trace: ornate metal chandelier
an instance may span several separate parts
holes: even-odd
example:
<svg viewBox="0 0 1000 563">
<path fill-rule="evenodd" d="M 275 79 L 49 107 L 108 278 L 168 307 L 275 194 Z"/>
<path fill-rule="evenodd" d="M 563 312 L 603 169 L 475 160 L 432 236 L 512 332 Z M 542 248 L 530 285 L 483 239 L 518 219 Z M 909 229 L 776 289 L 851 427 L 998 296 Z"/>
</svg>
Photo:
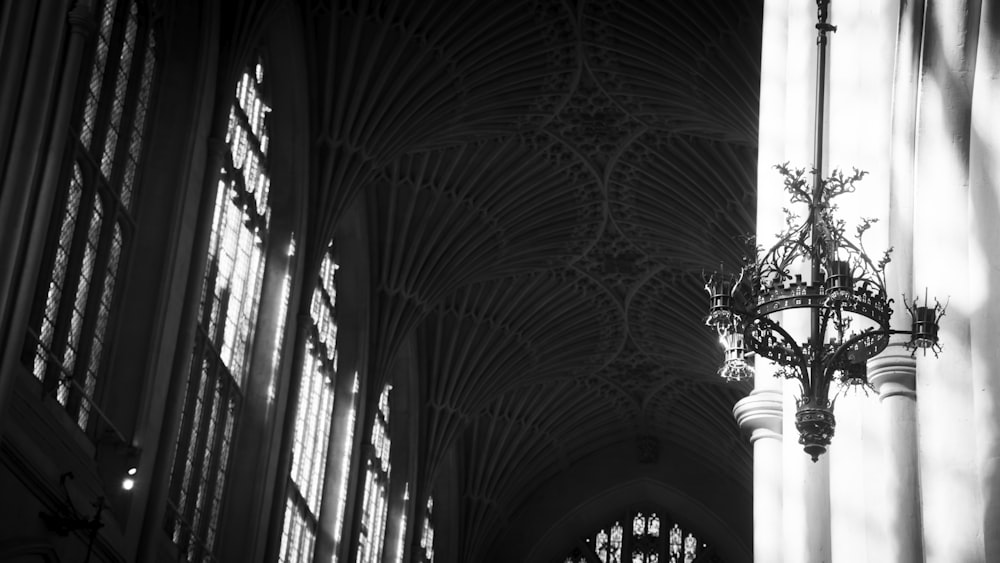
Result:
<svg viewBox="0 0 1000 563">
<path fill-rule="evenodd" d="M 834 197 L 853 192 L 866 173 L 855 169 L 850 175 L 836 170 L 826 177 L 822 176 L 826 66 L 828 33 L 837 29 L 827 22 L 829 0 L 817 0 L 818 14 L 815 161 L 810 187 L 806 171 L 783 164 L 777 166 L 792 204 L 803 204 L 809 209 L 803 220 L 786 209 L 786 226 L 770 250 L 754 246 L 738 274 L 714 273 L 706 281 L 711 306 L 705 323 L 716 330 L 725 349 L 725 361 L 718 373 L 727 380 L 744 380 L 753 376 L 752 355 L 765 357 L 780 366 L 777 375 L 798 380 L 801 388 L 795 419 L 800 443 L 815 462 L 827 449 L 835 430 L 833 387 L 869 386 L 865 362 L 886 349 L 891 334 L 910 334 L 906 347 L 913 352 L 930 349 L 938 355 L 938 322 L 945 310 L 937 300 L 932 308 L 926 300 L 902 298 L 911 318 L 911 331 L 891 330 L 892 300 L 887 298 L 884 274 L 891 248 L 875 261 L 867 255 L 861 238 L 876 219 L 862 219 L 852 235 L 848 235 L 845 221 L 837 218 Z"/>
</svg>

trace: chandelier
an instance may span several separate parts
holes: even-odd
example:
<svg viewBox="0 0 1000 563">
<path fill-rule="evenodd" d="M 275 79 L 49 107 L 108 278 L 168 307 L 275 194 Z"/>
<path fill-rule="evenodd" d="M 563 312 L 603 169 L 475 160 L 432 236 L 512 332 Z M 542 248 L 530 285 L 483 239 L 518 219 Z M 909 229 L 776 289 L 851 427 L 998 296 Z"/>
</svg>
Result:
<svg viewBox="0 0 1000 563">
<path fill-rule="evenodd" d="M 778 365 L 777 376 L 798 380 L 801 389 L 794 421 L 804 449 L 814 462 L 827 450 L 835 430 L 833 389 L 869 388 L 865 362 L 887 348 L 891 334 L 909 334 L 905 347 L 914 355 L 917 350 L 939 352 L 938 324 L 946 308 L 936 301 L 931 307 L 926 298 L 902 299 L 911 317 L 910 331 L 890 329 L 893 300 L 886 297 L 885 269 L 890 260 L 891 247 L 876 259 L 869 257 L 861 240 L 876 219 L 862 219 L 852 234 L 847 231 L 846 221 L 837 218 L 836 197 L 853 191 L 867 173 L 856 169 L 847 174 L 837 170 L 822 176 L 826 66 L 828 33 L 837 29 L 827 21 L 829 0 L 817 0 L 818 10 L 815 164 L 810 173 L 781 164 L 776 166 L 792 204 L 805 205 L 809 212 L 802 218 L 785 208 L 785 225 L 774 245 L 766 250 L 753 244 L 740 270 L 736 273 L 716 272 L 705 281 L 710 303 L 706 324 L 716 330 L 725 349 L 724 363 L 718 373 L 727 380 L 744 380 L 753 377 L 752 357 L 763 356 Z"/>
</svg>

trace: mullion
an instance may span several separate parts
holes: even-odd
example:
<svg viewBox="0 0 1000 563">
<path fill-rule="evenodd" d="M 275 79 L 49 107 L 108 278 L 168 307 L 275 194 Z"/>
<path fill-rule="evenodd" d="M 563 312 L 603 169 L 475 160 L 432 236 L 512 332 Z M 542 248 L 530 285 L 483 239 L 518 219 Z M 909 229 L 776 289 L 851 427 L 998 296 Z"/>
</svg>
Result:
<svg viewBox="0 0 1000 563">
<path fill-rule="evenodd" d="M 267 237 L 267 228 L 266 219 L 257 211 L 257 202 L 255 194 L 250 193 L 246 186 L 244 177 L 241 169 L 236 169 L 232 163 L 227 163 L 229 170 L 234 191 L 233 198 L 234 202 L 245 215 L 259 240 L 260 244 L 266 245 Z M 244 166 L 249 165 L 244 161 Z"/>
<path fill-rule="evenodd" d="M 95 190 L 95 198 L 103 199 L 105 212 L 98 240 L 93 269 L 89 281 L 90 286 L 84 311 L 77 361 L 81 363 L 80 369 L 74 370 L 84 378 L 77 381 L 81 389 L 72 388 L 67 409 L 74 417 L 78 418 L 82 400 L 93 400 L 95 393 L 86 398 L 82 396 L 86 386 L 91 358 L 96 338 L 100 336 L 103 342 L 105 335 L 97 335 L 95 331 L 106 278 L 116 274 L 107 272 L 108 259 L 117 220 L 116 207 L 108 204 L 106 195 L 102 197 L 100 190 Z M 100 369 L 99 364 L 94 375 L 96 385 Z M 88 421 L 88 427 L 92 422 Z"/>
<path fill-rule="evenodd" d="M 52 356 L 51 362 L 59 362 L 58 366 L 49 365 L 46 370 L 45 385 L 46 392 L 55 392 L 60 384 L 61 374 L 65 371 L 67 377 L 76 378 L 80 366 L 79 349 L 71 370 L 66 367 L 66 357 L 73 313 L 81 279 L 83 260 L 85 256 L 89 230 L 96 208 L 93 177 L 96 172 L 81 165 L 82 178 L 80 204 L 67 257 L 66 273 L 63 282 L 63 287 L 57 314 L 51 348 Z"/>
<path fill-rule="evenodd" d="M 97 379 L 94 389 L 94 400 L 104 404 L 106 390 L 113 388 L 107 380 L 110 373 L 107 368 L 110 356 L 111 335 L 115 335 L 119 313 L 118 303 L 119 303 L 123 292 L 120 273 L 128 271 L 128 266 L 130 254 L 127 250 L 131 248 L 131 231 L 127 215 L 119 213 L 115 217 L 115 221 L 111 226 L 111 233 L 107 243 L 109 252 L 114 243 L 114 228 L 116 224 L 119 228 L 121 235 L 121 244 L 119 251 L 116 271 L 110 274 L 115 276 L 114 284 L 108 307 L 109 308 L 103 335 L 103 348 L 101 362 L 98 368 L 105 376 Z M 98 301 L 98 309 L 96 315 L 100 314 L 101 301 Z"/>
<path fill-rule="evenodd" d="M 21 359 L 34 371 L 34 363 L 39 347 L 44 347 L 47 354 L 54 355 L 53 345 L 55 341 L 48 345 L 42 345 L 42 328 L 48 301 L 49 288 L 53 282 L 53 274 L 60 244 L 61 227 L 70 211 L 68 207 L 70 187 L 74 173 L 74 149 L 79 144 L 72 139 L 63 157 L 62 173 L 57 184 L 63 188 L 56 191 L 42 261 L 43 267 L 41 272 L 49 272 L 44 281 L 40 280 L 37 287 L 29 323 L 30 330 L 35 330 L 34 336 L 26 337 Z M 48 386 L 49 360 L 46 360 L 46 366 L 39 375 L 46 393 L 51 390 Z M 60 296 L 60 307 L 63 300 Z"/>
<path fill-rule="evenodd" d="M 227 423 L 230 416 L 235 418 L 238 407 L 234 391 L 235 383 L 219 357 L 215 354 L 216 370 L 215 377 L 217 388 L 216 398 L 219 405 L 219 416 L 216 422 L 216 433 L 212 438 L 214 443 L 209 451 L 208 459 L 211 478 L 206 480 L 205 504 L 207 511 L 203 516 L 201 528 L 197 534 L 200 542 L 211 558 L 213 547 L 208 545 L 207 541 L 210 531 L 216 527 L 212 512 L 222 508 L 215 505 L 215 492 L 217 487 L 224 487 L 226 479 L 220 476 L 222 464 L 228 462 L 228 449 L 223 456 L 223 443 L 227 437 Z M 230 401 L 234 405 L 230 414 Z"/>
<path fill-rule="evenodd" d="M 210 458 L 216 453 L 212 450 L 207 448 L 207 433 L 212 420 L 212 412 L 218 398 L 215 388 L 218 368 L 220 362 L 219 358 L 210 352 L 207 346 L 203 350 L 204 354 L 200 363 L 204 370 L 205 390 L 199 420 L 192 422 L 193 435 L 195 446 L 192 450 L 195 454 L 195 458 L 191 464 L 191 481 L 188 485 L 187 505 L 184 509 L 183 519 L 189 527 L 189 536 L 185 543 L 189 544 L 192 540 L 200 544 L 202 540 L 195 518 L 195 511 L 200 512 L 198 505 L 199 491 L 203 478 L 203 472 L 206 462 L 211 463 Z"/>
<path fill-rule="evenodd" d="M 294 479 L 289 479 L 290 489 L 290 499 L 295 507 L 303 516 L 309 526 L 311 531 L 315 532 L 318 528 L 318 518 L 309 507 L 305 498 Z"/>
<path fill-rule="evenodd" d="M 111 32 L 108 38 L 108 45 L 107 62 L 114 62 L 114 66 L 109 70 L 109 66 L 106 62 L 102 78 L 102 82 L 94 120 L 94 128 L 87 151 L 98 162 L 96 170 L 100 170 L 100 157 L 103 152 L 106 134 L 110 123 L 111 108 L 115 97 L 115 90 L 114 86 L 117 79 L 121 55 L 124 43 L 129 7 L 134 0 L 120 0 L 116 3 Z"/>
<path fill-rule="evenodd" d="M 116 204 L 124 209 L 121 203 L 121 190 L 126 161 L 129 157 L 128 152 L 131 139 L 131 133 L 134 122 L 138 96 L 143 80 L 143 70 L 148 42 L 148 35 L 146 27 L 142 24 L 141 9 L 137 18 L 137 29 L 130 69 L 128 74 L 129 78 L 122 104 L 123 108 L 119 128 L 118 139 L 114 151 L 112 169 L 108 182 L 112 190 Z"/>
<path fill-rule="evenodd" d="M 233 104 L 233 110 L 238 122 L 239 126 L 244 128 L 248 134 L 246 136 L 250 143 L 249 147 L 255 154 L 258 158 L 264 170 L 268 171 L 267 156 L 262 150 L 260 140 L 252 128 L 250 122 L 249 117 L 238 102 Z"/>
<path fill-rule="evenodd" d="M 180 430 L 175 448 L 174 462 L 172 472 L 171 486 L 167 496 L 175 503 L 173 512 L 178 524 L 182 527 L 187 527 L 190 534 L 190 522 L 186 520 L 184 513 L 187 502 L 185 498 L 185 506 L 181 506 L 181 496 L 184 492 L 184 474 L 187 464 L 191 441 L 198 436 L 193 432 L 195 407 L 198 401 L 198 392 L 201 379 L 207 377 L 205 364 L 205 338 L 200 330 L 196 330 L 193 358 L 190 367 L 185 400 Z M 172 537 L 175 532 L 171 528 L 169 531 Z"/>
<path fill-rule="evenodd" d="M 200 318 L 198 324 L 199 328 L 207 335 L 209 334 L 216 300 L 215 295 L 215 283 L 218 277 L 219 269 L 219 257 L 217 252 L 209 257 L 210 258 L 202 285 L 201 306 Z"/>
<path fill-rule="evenodd" d="M 310 344 L 317 350 L 318 354 L 317 358 L 319 361 L 327 378 L 331 384 L 335 384 L 334 378 L 336 374 L 332 364 L 332 360 L 327 359 L 329 350 L 324 342 L 320 338 L 319 329 L 315 323 L 311 323 L 309 329 L 309 336 L 311 340 Z"/>
</svg>

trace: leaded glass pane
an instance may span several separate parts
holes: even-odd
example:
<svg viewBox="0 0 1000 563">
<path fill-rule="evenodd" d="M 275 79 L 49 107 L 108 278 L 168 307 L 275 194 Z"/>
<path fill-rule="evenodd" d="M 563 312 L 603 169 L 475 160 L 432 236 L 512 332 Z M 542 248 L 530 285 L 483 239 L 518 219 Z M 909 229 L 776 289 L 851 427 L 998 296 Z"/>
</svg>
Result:
<svg viewBox="0 0 1000 563">
<path fill-rule="evenodd" d="M 126 94 L 128 87 L 138 25 L 137 5 L 131 2 L 126 22 L 125 36 L 122 44 L 112 101 L 110 118 L 107 123 L 104 147 L 101 158 L 101 173 L 106 178 L 110 178 L 112 171 L 121 123 L 126 103 Z"/>
<path fill-rule="evenodd" d="M 81 125 L 80 140 L 84 147 L 90 147 L 96 125 L 97 113 L 111 39 L 117 0 L 105 0 L 104 4 L 100 13 L 101 17 L 94 57 L 87 91 L 85 96 L 83 116 Z"/>
<path fill-rule="evenodd" d="M 358 551 L 358 563 L 375 563 L 381 561 L 386 523 L 388 502 L 387 491 L 391 470 L 389 455 L 389 398 L 392 386 L 387 384 L 380 395 L 370 442 L 371 446 L 366 471 L 366 481 L 363 506 L 362 523 L 359 536 L 359 546 L 365 546 Z"/>
<path fill-rule="evenodd" d="M 70 135 L 66 149 L 72 169 L 57 198 L 58 208 L 52 218 L 42 275 L 28 331 L 30 353 L 24 357 L 34 373 L 82 430 L 87 431 L 94 413 L 94 402 L 107 348 L 106 335 L 111 326 L 117 275 L 127 249 L 128 236 L 122 228 L 131 228 L 132 219 L 119 197 L 120 189 L 113 176 L 121 127 L 139 114 L 145 115 L 148 99 L 139 100 L 135 94 L 140 85 L 133 69 L 135 57 L 141 57 L 150 83 L 157 63 L 152 49 L 153 33 L 139 18 L 140 4 L 135 0 L 106 0 L 95 2 L 96 31 L 91 59 L 82 62 L 79 128 Z M 141 146 L 143 116 L 130 134 L 132 143 Z M 137 166 L 138 152 L 129 164 L 133 178 Z"/>
<path fill-rule="evenodd" d="M 191 370 L 171 477 L 170 504 L 166 521 L 175 543 L 193 561 L 211 561 L 230 457 L 230 451 L 241 400 L 241 388 L 248 373 L 263 281 L 265 258 L 266 225 L 257 218 L 256 209 L 268 210 L 266 198 L 257 202 L 240 179 L 242 172 L 228 162 L 220 174 L 209 242 L 208 259 L 200 294 L 199 315 L 192 365 L 200 368 Z M 228 138 L 244 129 L 231 118 Z M 246 91 L 247 96 L 260 97 L 258 84 Z M 235 147 L 230 142 L 230 156 L 235 157 Z M 233 107 L 238 107 L 240 100 L 236 98 Z M 246 72 L 241 83 L 247 80 Z"/>
<path fill-rule="evenodd" d="M 602 563 L 620 563 L 624 561 L 631 563 L 694 563 L 707 550 L 707 545 L 700 543 L 693 533 L 685 532 L 678 523 L 673 524 L 665 539 L 661 539 L 661 517 L 656 513 L 635 512 L 625 521 L 632 523 L 627 528 L 616 522 L 608 528 L 600 529 L 593 535 L 584 538 L 583 543 L 592 548 L 594 556 Z M 566 561 L 575 561 L 579 554 L 579 549 L 575 549 L 567 556 Z M 713 555 L 713 561 L 718 561 L 718 557 Z M 621 551 L 628 545 L 628 552 Z"/>
<path fill-rule="evenodd" d="M 682 553 L 682 533 L 678 525 L 674 524 L 669 533 L 669 554 L 671 558 L 671 563 L 678 561 Z"/>
<path fill-rule="evenodd" d="M 423 550 L 423 563 L 433 563 L 434 559 L 434 538 L 433 515 L 433 497 L 428 497 L 425 516 L 421 536 L 420 545 Z"/>
<path fill-rule="evenodd" d="M 122 204 L 127 210 L 131 209 L 136 171 L 142 148 L 142 143 L 155 66 L 155 39 L 153 35 L 148 35 L 139 91 L 135 101 L 135 107 L 127 155 L 120 193 Z"/>
</svg>

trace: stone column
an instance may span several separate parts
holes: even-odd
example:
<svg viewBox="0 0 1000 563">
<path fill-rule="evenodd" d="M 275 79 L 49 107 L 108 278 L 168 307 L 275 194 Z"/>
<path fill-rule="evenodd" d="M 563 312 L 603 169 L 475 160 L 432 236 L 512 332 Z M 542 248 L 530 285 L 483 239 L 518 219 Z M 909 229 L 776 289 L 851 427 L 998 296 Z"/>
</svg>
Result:
<svg viewBox="0 0 1000 563">
<path fill-rule="evenodd" d="M 835 169 L 850 172 L 853 167 L 868 173 L 857 185 L 857 192 L 836 197 L 837 216 L 846 222 L 848 237 L 864 217 L 879 219 L 864 235 L 864 244 L 868 255 L 877 261 L 885 250 L 900 243 L 890 240 L 889 229 L 897 224 L 890 216 L 891 113 L 893 101 L 893 74 L 899 3 L 862 0 L 832 0 L 830 22 L 839 28 L 830 37 L 830 61 L 828 121 L 829 170 Z M 833 391 L 841 393 L 836 403 L 836 432 L 830 451 L 831 548 L 833 562 L 882 561 L 886 551 L 885 514 L 881 479 L 885 473 L 883 412 L 875 398 L 858 389 L 841 389 L 835 384 Z M 910 268 L 908 260 L 899 265 L 895 252 L 886 275 L 894 275 Z M 889 295 L 900 301 L 900 291 L 890 290 Z"/>
<path fill-rule="evenodd" d="M 917 393 L 925 399 L 918 404 L 918 439 L 925 560 L 929 563 L 969 563 L 985 561 L 981 501 L 977 475 L 974 406 L 975 391 L 971 374 L 970 315 L 976 306 L 970 295 L 970 242 L 969 151 L 971 131 L 971 99 L 980 2 L 960 0 L 931 0 L 926 3 L 923 21 L 919 94 L 917 111 L 913 257 L 916 292 L 928 287 L 930 299 L 950 300 L 947 316 L 942 320 L 940 334 L 945 349 L 940 358 L 931 353 L 917 355 Z"/>
<path fill-rule="evenodd" d="M 1000 560 L 1000 421 L 1000 349 L 997 345 L 1000 309 L 996 304 L 996 297 L 1000 292 L 1000 257 L 995 250 L 1000 235 L 1000 137 L 994 125 L 1000 120 L 1000 35 L 997 30 L 1000 25 L 1000 11 L 995 2 L 983 2 L 972 104 L 972 128 L 970 154 L 971 182 L 970 231 L 970 294 L 973 305 L 971 316 L 974 404 L 979 490 L 983 505 L 983 533 L 985 540 L 985 560 L 990 561 Z"/>
<path fill-rule="evenodd" d="M 145 508 L 137 548 L 137 560 L 153 560 L 163 540 L 163 520 L 166 513 L 170 480 L 174 459 L 176 441 L 180 428 L 182 411 L 197 327 L 201 291 L 208 260 L 208 251 L 218 180 L 228 147 L 223 135 L 208 137 L 203 180 L 192 242 L 193 253 L 191 258 L 185 290 L 186 297 L 180 315 L 177 345 L 174 352 L 173 368 L 165 402 L 166 406 L 160 428 L 156 453 L 145 452 L 144 461 L 152 464 L 149 481 L 149 495 Z M 224 128 L 227 114 L 217 109 L 215 128 Z"/>
<path fill-rule="evenodd" d="M 741 429 L 749 434 L 754 456 L 753 509 L 753 539 L 754 561 L 777 563 L 782 562 L 783 530 L 780 524 L 782 519 L 782 398 L 780 391 L 771 389 L 754 391 L 735 405 L 733 413 Z"/>
<path fill-rule="evenodd" d="M 886 472 L 881 479 L 887 501 L 883 510 L 886 519 L 884 545 L 886 551 L 884 561 L 903 563 L 923 560 L 916 425 L 916 361 L 902 345 L 894 344 L 879 356 L 868 362 L 869 380 L 878 391 L 886 430 L 884 448 Z"/>
</svg>

